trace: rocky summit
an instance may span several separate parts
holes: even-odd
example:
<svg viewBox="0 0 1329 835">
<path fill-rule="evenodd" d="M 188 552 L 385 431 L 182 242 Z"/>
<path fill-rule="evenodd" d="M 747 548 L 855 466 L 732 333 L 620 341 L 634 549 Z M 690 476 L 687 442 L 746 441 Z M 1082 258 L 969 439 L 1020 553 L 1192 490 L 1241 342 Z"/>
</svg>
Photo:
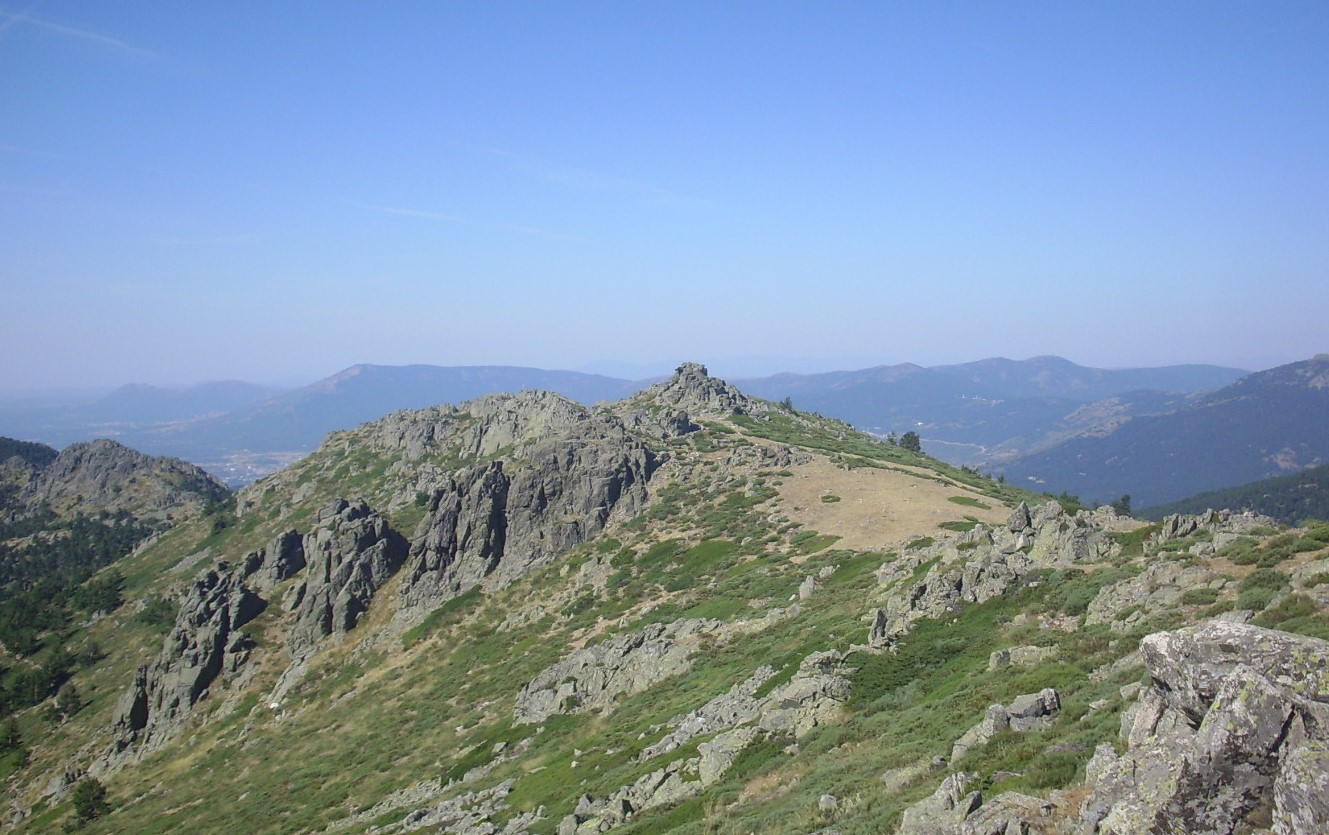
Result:
<svg viewBox="0 0 1329 835">
<path fill-rule="evenodd" d="M 171 504 L 143 482 L 191 484 L 184 471 L 140 463 L 126 450 L 99 459 L 21 449 L 5 470 L 37 505 L 157 513 L 160 525 L 86 585 L 117 572 L 116 595 L 69 594 L 68 620 L 4 652 L 12 727 L 0 738 L 9 830 L 527 834 L 652 833 L 1305 833 L 1329 831 L 1329 524 L 1283 527 L 1264 517 L 1222 509 L 1152 522 L 1031 493 L 857 432 L 844 423 L 751 397 L 690 362 L 665 381 L 622 401 L 587 407 L 555 394 L 524 391 L 400 413 L 328 437 L 313 455 L 231 496 L 199 488 L 193 512 L 162 513 Z M 9 526 L 10 549 L 41 533 Z M 59 661 L 60 680 L 37 674 Z"/>
</svg>

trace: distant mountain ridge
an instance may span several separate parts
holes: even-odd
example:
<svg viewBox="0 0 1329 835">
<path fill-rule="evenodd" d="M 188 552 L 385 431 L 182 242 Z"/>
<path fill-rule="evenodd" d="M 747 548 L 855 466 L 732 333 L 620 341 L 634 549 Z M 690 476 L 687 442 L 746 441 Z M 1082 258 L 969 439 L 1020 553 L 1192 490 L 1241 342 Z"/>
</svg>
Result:
<svg viewBox="0 0 1329 835">
<path fill-rule="evenodd" d="M 593 374 L 506 366 L 386 366 L 361 363 L 302 388 L 259 399 L 260 387 L 239 383 L 206 384 L 179 392 L 129 385 L 85 406 L 39 411 L 0 407 L 0 432 L 59 445 L 106 435 L 149 453 L 175 455 L 204 465 L 238 487 L 315 448 L 326 435 L 397 411 L 465 401 L 484 395 L 534 389 L 554 391 L 586 405 L 627 397 L 647 384 Z M 1199 391 L 1223 387 L 1245 372 L 1214 366 L 1190 365 L 1148 369 L 1093 369 L 1053 356 L 1027 360 L 995 358 L 934 368 L 905 364 L 819 374 L 782 374 L 738 382 L 744 392 L 774 400 L 791 399 L 796 407 L 832 416 L 879 435 L 918 431 L 929 451 L 951 462 L 993 469 L 1004 460 L 1082 433 L 1107 433 L 1129 418 L 1177 410 Z"/>
<path fill-rule="evenodd" d="M 932 453 L 954 463 L 987 466 L 1012 455 L 1049 445 L 1062 438 L 1136 415 L 1174 410 L 1194 393 L 1229 385 L 1247 372 L 1210 365 L 1185 365 L 1140 369 L 1099 369 L 1083 367 L 1059 357 L 1037 357 L 1022 361 L 999 358 L 931 368 L 908 364 L 812 375 L 785 374 L 737 382 L 745 391 L 777 401 L 789 397 L 797 407 L 835 416 L 874 434 L 917 430 Z M 1097 410 L 1105 413 L 1100 421 L 1093 420 L 1095 411 L 1084 406 L 1113 398 L 1117 400 Z"/>
<path fill-rule="evenodd" d="M 1202 396 L 1175 412 L 1131 419 L 1109 433 L 1095 437 L 1079 437 L 1010 462 L 1003 468 L 1007 479 L 1041 489 L 1064 490 L 1090 500 L 1107 500 L 1129 493 L 1138 506 L 1162 504 L 1205 491 L 1234 486 L 1294 472 L 1329 461 L 1329 355 L 1321 354 L 1311 359 L 1247 375 L 1231 385 Z"/>
</svg>

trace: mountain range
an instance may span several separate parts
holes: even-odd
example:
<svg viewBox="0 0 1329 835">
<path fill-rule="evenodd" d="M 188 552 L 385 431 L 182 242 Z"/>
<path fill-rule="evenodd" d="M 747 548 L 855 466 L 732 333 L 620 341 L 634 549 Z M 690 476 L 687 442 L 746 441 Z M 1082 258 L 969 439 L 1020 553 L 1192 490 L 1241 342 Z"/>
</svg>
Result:
<svg viewBox="0 0 1329 835">
<path fill-rule="evenodd" d="M 908 364 L 821 374 L 787 374 L 737 381 L 742 391 L 840 419 L 882 437 L 914 431 L 930 453 L 952 463 L 999 474 L 1036 490 L 1070 493 L 1101 504 L 1129 494 L 1139 508 L 1294 471 L 1323 462 L 1329 447 L 1329 421 L 1324 420 L 1324 356 L 1249 375 L 1237 369 L 1198 365 L 1116 370 L 1085 368 L 1055 356 L 1020 361 L 997 359 L 929 368 Z M 326 435 L 396 411 L 471 399 L 488 393 L 553 390 L 585 405 L 620 399 L 648 384 L 583 373 L 500 366 L 464 367 L 358 365 L 300 389 L 278 393 L 245 383 L 217 383 L 177 391 L 130 385 L 91 402 L 50 407 L 0 407 L 0 433 L 56 444 L 106 435 L 152 454 L 179 456 L 199 464 L 237 487 L 290 464 L 313 449 Z"/>
<path fill-rule="evenodd" d="M 180 456 L 202 464 L 239 486 L 313 449 L 326 434 L 399 410 L 466 400 L 489 393 L 537 389 L 555 391 L 586 405 L 620 398 L 649 384 L 595 375 L 517 367 L 356 366 L 302 388 L 280 393 L 243 383 L 208 384 L 180 391 L 129 385 L 95 401 L 54 406 L 0 405 L 0 433 L 56 445 L 108 435 L 147 452 Z M 772 399 L 791 398 L 799 407 L 837 417 L 879 434 L 914 430 L 925 436 L 933 452 L 952 462 L 980 467 L 1079 432 L 1101 430 L 1134 415 L 1175 409 L 1196 391 L 1218 387 L 1237 379 L 1243 372 L 1206 365 L 1127 370 L 1089 369 L 1052 356 L 1020 361 L 999 359 L 931 368 L 903 365 L 817 375 L 786 375 L 738 381 L 743 390 Z"/>
<path fill-rule="evenodd" d="M 1044 485 L 1102 502 L 1128 493 L 1139 507 L 1178 500 L 1199 492 L 1233 486 L 1290 473 L 1329 461 L 1329 354 L 1306 360 L 1247 375 L 1230 385 L 1202 395 L 1173 412 L 1135 417 L 1105 434 L 1076 437 L 1010 461 L 1001 468 L 1008 479 L 1042 490 Z"/>
<path fill-rule="evenodd" d="M 844 422 L 752 396 L 688 362 L 666 381 L 592 409 L 550 392 L 507 393 L 395 413 L 328 436 L 311 455 L 231 496 L 184 463 L 149 459 L 106 440 L 59 452 L 5 441 L 6 471 L 46 487 L 5 492 L 0 566 L 40 548 L 47 577 L 8 577 L 0 600 L 1 768 L 6 826 L 13 831 L 439 833 L 459 835 L 988 833 L 1319 832 L 1329 827 L 1326 658 L 1329 648 L 1329 525 L 1285 529 L 1267 517 L 1223 511 L 1145 521 L 1048 498 L 857 432 Z M 59 574 L 73 539 L 105 545 L 81 575 Z M 78 509 L 122 501 L 94 527 Z"/>
</svg>

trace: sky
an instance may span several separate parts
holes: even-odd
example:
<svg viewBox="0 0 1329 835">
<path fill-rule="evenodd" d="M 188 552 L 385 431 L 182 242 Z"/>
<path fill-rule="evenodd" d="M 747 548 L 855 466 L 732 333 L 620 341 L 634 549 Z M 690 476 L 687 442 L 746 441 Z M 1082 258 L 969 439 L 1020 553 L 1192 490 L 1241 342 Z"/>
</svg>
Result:
<svg viewBox="0 0 1329 835">
<path fill-rule="evenodd" d="M 732 376 L 1056 354 L 1098 368 L 1210 363 L 1256 370 L 1329 352 L 1329 4 L 1317 2 L 671 2 L 113 3 L 0 1 L 0 391 L 229 379 L 299 385 L 355 364 L 524 365 L 644 376 L 692 359 Z"/>
</svg>

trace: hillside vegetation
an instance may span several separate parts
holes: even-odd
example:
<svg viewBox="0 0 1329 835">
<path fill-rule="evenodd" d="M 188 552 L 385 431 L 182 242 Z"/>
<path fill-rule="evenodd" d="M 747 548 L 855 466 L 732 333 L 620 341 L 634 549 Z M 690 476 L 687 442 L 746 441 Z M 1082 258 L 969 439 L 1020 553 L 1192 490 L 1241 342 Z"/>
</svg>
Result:
<svg viewBox="0 0 1329 835">
<path fill-rule="evenodd" d="M 1296 812 L 1329 823 L 1309 787 L 1322 775 L 1323 732 L 1308 718 L 1327 698 L 1329 528 L 1285 529 L 1252 514 L 1213 513 L 1152 523 L 1059 503 L 855 432 L 848 424 L 749 397 L 688 363 L 667 382 L 594 410 L 546 392 L 498 395 L 394 415 L 330 437 L 312 456 L 165 530 L 116 563 L 125 603 L 61 636 L 71 652 L 95 645 L 101 653 L 72 672 L 78 709 L 23 708 L 15 716 L 24 756 L 7 759 L 14 831 L 39 833 L 68 825 L 90 832 L 792 833 L 1139 831 L 1140 821 L 1225 810 L 1231 832 Z M 1273 737 L 1235 800 L 1220 764 L 1257 758 L 1243 736 L 1216 758 L 1203 722 L 1228 726 L 1255 696 L 1297 734 Z M 1146 770 L 1185 776 L 1160 795 L 1133 780 Z M 1253 690 L 1216 692 L 1193 675 L 1202 667 Z M 1248 647 L 1240 657 L 1206 655 L 1219 645 Z"/>
<path fill-rule="evenodd" d="M 1141 510 L 1140 515 L 1145 518 L 1160 519 L 1169 514 L 1182 513 L 1201 513 L 1210 508 L 1230 508 L 1247 509 L 1273 518 L 1284 524 L 1294 525 L 1307 520 L 1329 519 L 1329 466 L 1318 466 L 1290 475 L 1267 479 L 1236 487 L 1202 493 L 1189 498 Z"/>
</svg>

